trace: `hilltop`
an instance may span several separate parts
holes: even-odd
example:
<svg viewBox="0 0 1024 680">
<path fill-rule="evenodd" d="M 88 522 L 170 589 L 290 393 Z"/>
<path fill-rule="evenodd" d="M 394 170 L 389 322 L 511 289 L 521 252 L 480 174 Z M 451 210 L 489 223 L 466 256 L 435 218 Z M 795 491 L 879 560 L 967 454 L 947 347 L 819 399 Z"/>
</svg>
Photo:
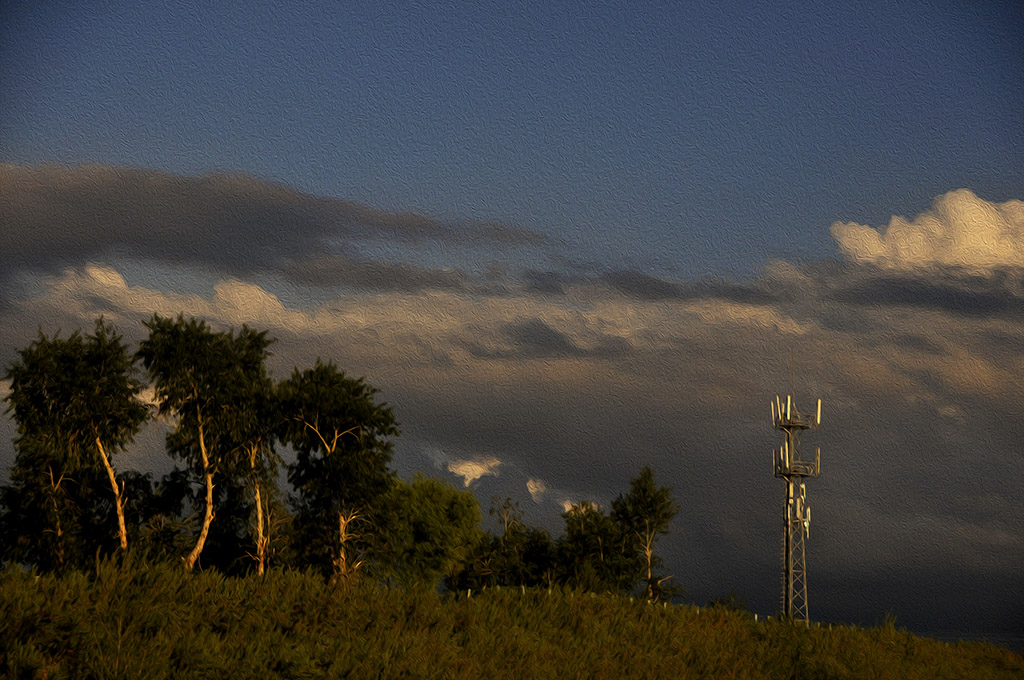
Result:
<svg viewBox="0 0 1024 680">
<path fill-rule="evenodd" d="M 724 607 L 703 608 L 650 603 L 621 596 L 586 594 L 563 589 L 508 588 L 441 594 L 430 589 L 388 588 L 365 581 L 331 585 L 321 576 L 305 572 L 271 570 L 263 577 L 229 577 L 215 571 L 189 573 L 172 564 L 120 566 L 111 561 L 99 563 L 94 571 L 39 575 L 10 567 L 0 577 L 0 671 L 9 677 L 181 678 L 230 677 L 607 678 L 952 678 L 1018 678 L 1024 675 L 1024 656 L 983 642 L 946 643 L 918 637 L 889 623 L 877 628 L 791 624 L 780 620 L 758 621 L 749 613 Z"/>
</svg>

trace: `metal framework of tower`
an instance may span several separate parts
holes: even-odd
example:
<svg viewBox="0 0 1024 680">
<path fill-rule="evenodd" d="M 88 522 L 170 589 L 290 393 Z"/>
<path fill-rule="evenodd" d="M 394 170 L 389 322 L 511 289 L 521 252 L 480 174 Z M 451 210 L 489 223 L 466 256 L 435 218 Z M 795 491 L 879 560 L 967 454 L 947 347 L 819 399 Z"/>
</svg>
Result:
<svg viewBox="0 0 1024 680">
<path fill-rule="evenodd" d="M 817 403 L 816 413 L 805 414 L 798 411 L 791 395 L 787 395 L 785 403 L 777 395 L 772 404 L 772 418 L 774 427 L 785 433 L 785 440 L 779 449 L 773 449 L 773 476 L 785 480 L 786 492 L 783 519 L 784 530 L 783 581 L 783 612 L 788 619 L 809 622 L 807 584 L 806 541 L 809 535 L 810 511 L 806 501 L 806 478 L 816 478 L 820 472 L 820 447 L 816 452 L 813 461 L 801 458 L 800 445 L 801 435 L 806 430 L 815 429 L 820 425 L 821 411 L 821 399 Z"/>
</svg>

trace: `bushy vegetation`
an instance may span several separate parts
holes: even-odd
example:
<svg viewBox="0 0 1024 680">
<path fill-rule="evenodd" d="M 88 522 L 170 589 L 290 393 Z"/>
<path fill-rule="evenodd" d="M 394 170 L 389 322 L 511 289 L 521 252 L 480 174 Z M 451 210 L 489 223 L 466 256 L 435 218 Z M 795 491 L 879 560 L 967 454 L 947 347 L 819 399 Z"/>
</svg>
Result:
<svg viewBox="0 0 1024 680">
<path fill-rule="evenodd" d="M 39 336 L 6 371 L 11 383 L 8 409 L 18 425 L 10 483 L 0 488 L 0 562 L 60 573 L 88 568 L 98 556 L 145 554 L 155 560 L 180 561 L 187 571 L 215 569 L 226 575 L 263 574 L 272 566 L 311 570 L 338 584 L 364 578 L 379 584 L 475 590 L 499 586 L 566 586 L 601 593 L 634 593 L 655 601 L 679 592 L 660 573 L 661 561 L 653 549 L 679 508 L 667 488 L 655 483 L 653 471 L 645 467 L 607 511 L 584 501 L 565 512 L 566 533 L 555 540 L 545 530 L 525 525 L 515 503 L 496 501 L 491 511 L 500 518 L 500 532 L 482 531 L 480 506 L 473 493 L 424 476 L 401 481 L 390 467 L 398 424 L 391 407 L 376 400 L 377 389 L 322 360 L 275 382 L 265 367 L 274 339 L 249 327 L 216 331 L 200 319 L 154 317 L 145 324 L 148 334 L 133 353 L 112 326 L 100 319 L 90 334 Z M 162 479 L 116 470 L 118 458 L 148 418 L 160 418 L 167 427 L 166 453 L 177 466 Z"/>
<path fill-rule="evenodd" d="M 389 588 L 367 579 L 340 586 L 314 572 L 272 568 L 263 576 L 232 577 L 213 570 L 190 574 L 170 563 L 102 561 L 93 571 L 42 575 L 11 567 L 0 575 L 0 672 L 9 677 L 83 678 L 336 677 L 497 678 L 587 677 L 592 678 L 876 678 L 880 679 L 1015 678 L 1024 673 L 1024 657 L 984 643 L 943 643 L 914 636 L 890 624 L 877 628 L 804 626 L 780 621 L 755 621 L 750 614 L 727 607 L 693 608 L 555 588 L 492 588 L 482 593 L 461 591 L 444 594 L 422 587 Z"/>
</svg>

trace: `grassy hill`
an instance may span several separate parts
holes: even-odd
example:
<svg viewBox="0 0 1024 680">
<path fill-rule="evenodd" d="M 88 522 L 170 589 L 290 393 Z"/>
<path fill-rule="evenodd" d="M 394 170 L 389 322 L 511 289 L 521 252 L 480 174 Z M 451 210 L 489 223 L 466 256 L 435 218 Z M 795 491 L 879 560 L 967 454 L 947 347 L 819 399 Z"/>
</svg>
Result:
<svg viewBox="0 0 1024 680">
<path fill-rule="evenodd" d="M 296 572 L 271 572 L 264 578 L 229 578 L 213 572 L 188 574 L 172 565 L 122 567 L 101 563 L 95 573 L 39 576 L 16 570 L 0 572 L 0 672 L 8 677 L 67 678 L 351 677 L 480 678 L 899 678 L 1024 678 L 1024 657 L 996 646 L 974 642 L 951 644 L 920 638 L 889 625 L 873 629 L 792 625 L 779 621 L 755 621 L 749 614 L 722 608 L 676 607 L 561 591 L 506 589 L 454 596 L 357 584 L 345 588 L 331 587 L 317 576 Z"/>
</svg>

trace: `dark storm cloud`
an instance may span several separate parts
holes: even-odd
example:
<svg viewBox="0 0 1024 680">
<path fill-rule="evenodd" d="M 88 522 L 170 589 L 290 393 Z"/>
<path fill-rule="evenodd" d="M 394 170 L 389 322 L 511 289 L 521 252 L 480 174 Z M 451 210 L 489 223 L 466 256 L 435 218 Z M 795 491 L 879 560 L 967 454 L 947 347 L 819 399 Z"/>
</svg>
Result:
<svg viewBox="0 0 1024 680">
<path fill-rule="evenodd" d="M 429 239 L 455 243 L 489 243 L 499 245 L 537 245 L 547 240 L 539 234 L 510 225 L 484 222 L 449 224 L 417 213 L 386 212 L 348 201 L 311 195 L 242 174 L 209 174 L 197 177 L 184 177 L 147 169 L 93 165 L 73 167 L 47 166 L 32 168 L 7 164 L 0 166 L 0 264 L 4 271 L 53 271 L 106 255 L 121 255 L 184 264 L 206 264 L 237 274 L 273 266 L 287 259 L 297 260 L 324 249 L 325 240 L 360 240 L 385 238 L 405 242 Z"/>
<path fill-rule="evenodd" d="M 546 295 L 564 295 L 566 291 L 566 285 L 570 282 L 570 278 L 566 275 L 558 272 L 542 271 L 528 269 L 522 274 L 522 278 L 524 287 L 528 292 Z"/>
<path fill-rule="evenodd" d="M 886 613 L 895 613 L 897 626 L 952 641 L 962 638 L 965 631 L 976 631 L 996 643 L 1011 646 L 1020 644 L 1020 638 L 1007 635 L 1008 631 L 1021 631 L 1024 620 L 1020 607 L 1024 602 L 1024 581 L 1019 574 L 1007 574 L 994 583 L 990 580 L 970 578 L 959 565 L 947 564 L 897 564 L 854 570 L 842 564 L 830 565 L 830 569 L 818 569 L 813 576 L 816 587 L 830 595 L 814 600 L 813 609 L 815 618 L 831 621 L 844 621 L 865 625 L 880 625 Z M 921 607 L 920 593 L 929 593 L 928 607 Z"/>
<path fill-rule="evenodd" d="M 622 293 L 645 301 L 713 299 L 747 304 L 764 305 L 777 301 L 776 297 L 762 288 L 759 282 L 741 283 L 712 279 L 694 283 L 684 283 L 671 281 L 635 271 L 616 271 L 603 274 L 600 279 Z"/>
<path fill-rule="evenodd" d="M 670 299 L 681 299 L 684 295 L 683 285 L 641 273 L 631 271 L 607 272 L 601 277 L 604 281 L 619 291 L 642 300 L 650 301 Z"/>
<path fill-rule="evenodd" d="M 553 328 L 539 318 L 529 318 L 502 325 L 502 333 L 517 347 L 517 355 L 522 358 L 546 358 L 569 357 L 612 358 L 624 356 L 631 351 L 630 343 L 621 337 L 603 335 L 589 348 L 581 347 L 567 335 Z"/>
<path fill-rule="evenodd" d="M 868 268 L 852 281 L 840 281 L 829 295 L 829 301 L 850 305 L 878 307 L 908 307 L 936 310 L 962 317 L 996 317 L 1024 320 L 1024 300 L 1021 271 L 1000 270 L 985 276 L 960 274 L 927 270 L 895 274 Z"/>
<path fill-rule="evenodd" d="M 524 360 L 543 359 L 592 358 L 605 359 L 625 356 L 632 350 L 629 342 L 619 337 L 605 335 L 598 338 L 591 347 L 583 347 L 566 334 L 554 328 L 539 318 L 526 318 L 502 324 L 498 332 L 503 342 L 495 346 L 486 346 L 482 343 L 474 340 L 464 340 L 464 347 L 469 354 L 478 359 Z"/>
<path fill-rule="evenodd" d="M 342 288 L 361 291 L 399 291 L 408 293 L 431 289 L 466 292 L 469 286 L 468 278 L 464 273 L 451 269 L 432 269 L 404 263 L 368 260 L 340 255 L 318 255 L 298 261 L 285 263 L 282 267 L 285 277 L 297 284 L 325 288 Z"/>
<path fill-rule="evenodd" d="M 528 358 L 556 357 L 560 356 L 565 357 L 581 356 L 585 353 L 566 335 L 554 329 L 538 318 L 531 318 L 503 325 L 502 332 L 518 349 L 521 355 Z"/>
<path fill-rule="evenodd" d="M 294 256 L 310 248 L 327 229 L 300 192 L 237 175 L 209 175 L 190 179 L 149 170 L 92 165 L 69 168 L 50 166 L 31 168 L 7 165 L 0 170 L 0 220 L 4 225 L 2 259 L 5 268 L 54 270 L 111 252 L 181 263 L 205 262 L 234 271 L 267 265 L 283 256 Z"/>
<path fill-rule="evenodd" d="M 938 356 L 946 354 L 945 349 L 935 342 L 919 334 L 909 333 L 898 334 L 891 342 L 896 346 L 904 350 L 922 352 Z"/>
</svg>

